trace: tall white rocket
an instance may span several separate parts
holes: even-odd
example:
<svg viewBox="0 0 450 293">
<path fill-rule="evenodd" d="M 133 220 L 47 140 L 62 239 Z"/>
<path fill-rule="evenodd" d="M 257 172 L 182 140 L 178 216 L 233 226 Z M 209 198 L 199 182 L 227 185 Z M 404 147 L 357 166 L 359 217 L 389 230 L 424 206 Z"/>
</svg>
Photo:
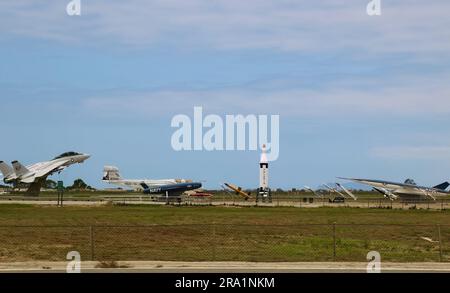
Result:
<svg viewBox="0 0 450 293">
<path fill-rule="evenodd" d="M 262 147 L 262 153 L 260 159 L 260 189 L 259 187 L 260 192 L 266 192 L 269 190 L 268 173 L 268 163 L 266 146 L 265 143 Z"/>
</svg>

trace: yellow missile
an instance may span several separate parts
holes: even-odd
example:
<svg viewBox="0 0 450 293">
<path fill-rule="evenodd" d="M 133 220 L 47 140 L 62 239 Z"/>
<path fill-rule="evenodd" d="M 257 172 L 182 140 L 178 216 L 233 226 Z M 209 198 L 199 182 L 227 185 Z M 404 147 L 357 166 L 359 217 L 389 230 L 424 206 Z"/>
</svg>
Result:
<svg viewBox="0 0 450 293">
<path fill-rule="evenodd" d="M 247 192 L 242 191 L 242 188 L 238 186 L 232 184 L 226 183 L 224 183 L 225 186 L 233 191 L 238 195 L 242 196 L 245 200 L 248 200 L 250 197 L 250 192 L 246 193 Z"/>
</svg>

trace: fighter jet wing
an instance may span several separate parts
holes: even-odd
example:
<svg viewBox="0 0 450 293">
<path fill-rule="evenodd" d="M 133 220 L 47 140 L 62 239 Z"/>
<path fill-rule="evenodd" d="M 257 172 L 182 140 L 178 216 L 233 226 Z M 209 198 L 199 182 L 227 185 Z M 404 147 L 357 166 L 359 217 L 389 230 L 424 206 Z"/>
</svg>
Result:
<svg viewBox="0 0 450 293">
<path fill-rule="evenodd" d="M 62 171 L 65 167 L 66 166 L 62 166 L 70 160 L 68 159 L 66 160 L 59 160 L 55 162 L 50 162 L 43 164 L 36 169 L 35 172 L 34 176 L 35 178 L 39 178 L 53 173 L 58 171 Z"/>
</svg>

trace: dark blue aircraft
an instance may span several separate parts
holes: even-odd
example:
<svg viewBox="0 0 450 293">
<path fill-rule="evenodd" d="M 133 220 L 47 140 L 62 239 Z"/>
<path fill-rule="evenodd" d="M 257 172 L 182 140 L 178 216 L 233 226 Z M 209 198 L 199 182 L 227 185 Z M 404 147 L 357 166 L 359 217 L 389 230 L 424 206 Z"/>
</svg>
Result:
<svg viewBox="0 0 450 293">
<path fill-rule="evenodd" d="M 140 183 L 144 190 L 143 193 L 146 194 L 155 194 L 165 195 L 167 200 L 170 197 L 178 197 L 182 195 L 185 191 L 194 190 L 202 187 L 202 184 L 197 182 L 190 182 L 186 183 L 182 183 L 165 185 L 150 187 L 146 184 L 144 183 Z"/>
</svg>

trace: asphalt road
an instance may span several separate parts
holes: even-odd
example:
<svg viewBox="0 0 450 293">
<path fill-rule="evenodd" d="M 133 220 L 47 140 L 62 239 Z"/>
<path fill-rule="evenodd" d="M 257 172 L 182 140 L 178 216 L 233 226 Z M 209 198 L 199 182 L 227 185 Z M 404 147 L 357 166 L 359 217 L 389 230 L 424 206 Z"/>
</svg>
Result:
<svg viewBox="0 0 450 293">
<path fill-rule="evenodd" d="M 104 264 L 100 267 L 98 262 L 87 261 L 81 263 L 81 272 L 88 273 L 103 273 L 107 272 L 118 273 L 366 273 L 366 263 L 346 262 L 304 262 L 300 263 L 296 262 L 268 263 L 240 262 L 177 262 L 145 261 L 117 262 L 113 264 L 117 268 L 109 268 Z M 0 272 L 6 273 L 10 272 L 21 273 L 57 273 L 66 272 L 67 262 L 18 262 L 16 263 L 0 263 Z M 381 272 L 386 273 L 450 273 L 450 263 L 381 263 Z"/>
</svg>

